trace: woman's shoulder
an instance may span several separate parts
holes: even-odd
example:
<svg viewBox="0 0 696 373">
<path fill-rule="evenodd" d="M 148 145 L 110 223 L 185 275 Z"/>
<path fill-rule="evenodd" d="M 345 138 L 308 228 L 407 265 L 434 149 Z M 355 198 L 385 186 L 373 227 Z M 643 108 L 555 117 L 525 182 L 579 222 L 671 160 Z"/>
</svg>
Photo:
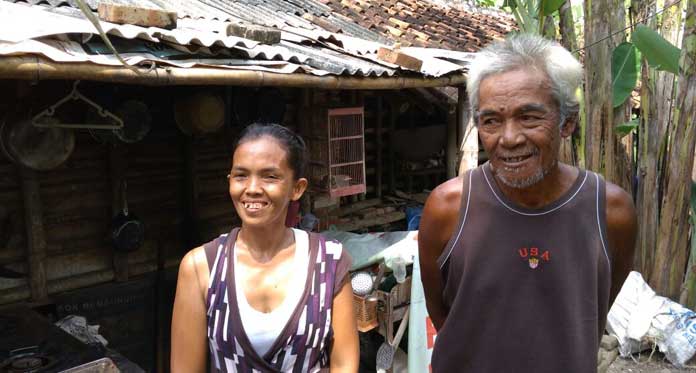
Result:
<svg viewBox="0 0 696 373">
<path fill-rule="evenodd" d="M 182 259 L 179 266 L 179 281 L 184 281 L 187 283 L 192 282 L 196 282 L 201 290 L 205 290 L 209 274 L 204 246 L 199 246 L 189 251 Z"/>
</svg>

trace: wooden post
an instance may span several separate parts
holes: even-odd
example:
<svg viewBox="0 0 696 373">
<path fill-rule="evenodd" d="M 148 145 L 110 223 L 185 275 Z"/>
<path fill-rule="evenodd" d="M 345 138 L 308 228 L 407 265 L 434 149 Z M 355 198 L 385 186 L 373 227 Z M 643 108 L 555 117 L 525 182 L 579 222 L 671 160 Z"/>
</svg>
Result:
<svg viewBox="0 0 696 373">
<path fill-rule="evenodd" d="M 187 243 L 190 248 L 200 245 L 200 234 L 198 225 L 199 219 L 198 206 L 199 202 L 199 192 L 197 172 L 196 153 L 196 143 L 195 138 L 186 136 L 184 140 L 184 167 L 185 213 L 184 226 Z"/>
<path fill-rule="evenodd" d="M 383 98 L 381 94 L 378 94 L 377 99 L 377 111 L 376 134 L 376 196 L 381 199 L 382 195 L 382 174 L 383 170 L 382 163 L 382 155 L 383 149 L 382 138 L 383 116 L 384 112 L 383 107 Z"/>
<path fill-rule="evenodd" d="M 32 300 L 37 301 L 47 298 L 46 275 L 45 268 L 46 246 L 45 234 L 43 224 L 43 217 L 39 182 L 35 172 L 32 170 L 23 166 L 19 166 L 24 206 L 24 213 L 27 236 L 27 253 L 30 277 L 29 282 L 31 292 Z"/>
<path fill-rule="evenodd" d="M 461 157 L 458 172 L 459 175 L 463 174 L 466 170 L 478 167 L 478 155 L 479 151 L 478 142 L 478 134 L 476 125 L 470 115 L 468 97 L 465 86 L 459 86 L 458 91 L 457 112 L 458 124 L 460 131 L 463 135 L 460 144 Z"/>
<path fill-rule="evenodd" d="M 457 152 L 457 107 L 451 104 L 448 110 L 447 129 L 446 161 L 446 175 L 448 179 L 450 179 L 456 176 Z"/>
<path fill-rule="evenodd" d="M 308 138 L 307 136 L 313 132 L 310 129 L 314 123 L 310 123 L 313 117 L 310 112 L 312 105 L 312 94 L 311 89 L 300 89 L 300 94 L 298 95 L 297 108 L 298 106 L 297 115 L 297 129 L 300 135 L 303 136 L 308 146 L 312 142 L 318 141 L 316 139 Z M 300 208 L 303 215 L 312 212 L 312 197 L 309 192 L 311 185 L 300 200 Z M 308 165 L 307 175 L 310 176 L 312 172 L 311 167 L 315 167 L 311 165 Z"/>
<path fill-rule="evenodd" d="M 112 201 L 112 217 L 120 213 L 123 209 L 124 197 L 123 186 L 127 162 L 125 148 L 122 146 L 114 145 L 109 147 L 109 168 L 111 185 Z M 128 253 L 114 250 L 113 255 L 114 276 L 116 281 L 121 282 L 127 281 L 129 277 L 128 257 Z"/>
<path fill-rule="evenodd" d="M 392 100 L 390 103 L 389 132 L 388 155 L 388 162 L 389 166 L 388 170 L 389 178 L 389 191 L 392 195 L 396 190 L 395 164 L 394 141 L 394 134 L 396 127 L 396 123 L 398 112 L 398 102 Z"/>
</svg>

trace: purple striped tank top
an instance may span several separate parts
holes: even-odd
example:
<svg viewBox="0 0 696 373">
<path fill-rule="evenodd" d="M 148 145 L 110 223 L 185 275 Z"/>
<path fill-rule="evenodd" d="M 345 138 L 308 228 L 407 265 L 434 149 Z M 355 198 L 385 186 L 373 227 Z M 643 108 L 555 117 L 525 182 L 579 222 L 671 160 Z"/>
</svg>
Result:
<svg viewBox="0 0 696 373">
<path fill-rule="evenodd" d="M 229 234 L 225 234 L 204 245 L 210 271 L 210 279 L 206 302 L 207 312 L 207 333 L 210 351 L 210 372 L 315 372 L 328 368 L 330 345 L 332 340 L 331 315 L 333 297 L 339 290 L 350 267 L 350 257 L 337 242 L 327 241 L 319 234 L 309 232 L 309 265 L 307 269 L 307 279 L 303 295 L 286 325 L 267 353 L 262 356 L 258 355 L 245 333 L 239 311 L 235 289 L 233 260 L 234 246 L 239 229 L 235 228 Z"/>
</svg>

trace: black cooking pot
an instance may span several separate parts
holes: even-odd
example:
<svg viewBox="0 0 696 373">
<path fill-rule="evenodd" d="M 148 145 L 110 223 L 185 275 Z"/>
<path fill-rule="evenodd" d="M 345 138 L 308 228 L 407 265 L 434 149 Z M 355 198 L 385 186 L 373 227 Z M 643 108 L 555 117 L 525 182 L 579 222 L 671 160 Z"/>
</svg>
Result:
<svg viewBox="0 0 696 373">
<path fill-rule="evenodd" d="M 131 252 L 137 250 L 143 244 L 144 238 L 144 224 L 138 219 L 136 215 L 128 211 L 126 196 L 126 183 L 124 182 L 122 187 L 123 195 L 123 209 L 113 218 L 112 223 L 111 235 L 112 245 L 115 250 L 122 252 Z"/>
</svg>

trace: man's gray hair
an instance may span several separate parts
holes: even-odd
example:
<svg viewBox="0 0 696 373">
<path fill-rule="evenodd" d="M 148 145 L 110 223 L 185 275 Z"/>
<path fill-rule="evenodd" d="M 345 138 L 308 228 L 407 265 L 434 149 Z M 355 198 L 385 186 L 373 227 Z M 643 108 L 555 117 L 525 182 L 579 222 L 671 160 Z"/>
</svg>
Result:
<svg viewBox="0 0 696 373">
<path fill-rule="evenodd" d="M 533 68 L 543 72 L 548 76 L 552 87 L 552 94 L 558 103 L 562 125 L 565 118 L 575 114 L 579 111 L 579 103 L 575 93 L 582 80 L 583 73 L 582 66 L 572 54 L 558 43 L 536 35 L 528 34 L 518 34 L 499 42 L 494 43 L 479 51 L 469 68 L 467 87 L 472 113 L 476 116 L 479 109 L 478 97 L 480 84 L 483 79 L 491 75 L 510 71 L 522 68 Z"/>
</svg>

